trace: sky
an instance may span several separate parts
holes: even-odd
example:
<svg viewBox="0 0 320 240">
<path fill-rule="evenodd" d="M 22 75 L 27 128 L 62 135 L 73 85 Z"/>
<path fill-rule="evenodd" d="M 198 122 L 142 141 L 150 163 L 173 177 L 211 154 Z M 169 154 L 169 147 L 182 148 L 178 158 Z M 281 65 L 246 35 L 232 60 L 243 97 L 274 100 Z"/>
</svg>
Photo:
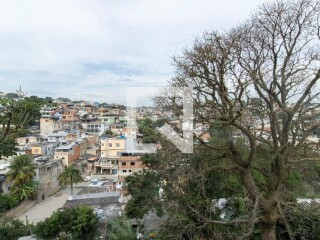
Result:
<svg viewBox="0 0 320 240">
<path fill-rule="evenodd" d="M 263 0 L 126 0 L 57 0 L 53 1 L 45 0 L 0 0 L 0 92 L 14 92 L 21 85 L 23 90 L 28 96 L 35 95 L 42 97 L 67 97 L 74 100 L 83 100 L 124 104 L 126 100 L 126 87 L 153 87 L 164 86 L 174 75 L 172 56 L 180 56 L 185 47 L 191 47 L 194 40 L 205 31 L 226 30 L 244 21 Z"/>
</svg>

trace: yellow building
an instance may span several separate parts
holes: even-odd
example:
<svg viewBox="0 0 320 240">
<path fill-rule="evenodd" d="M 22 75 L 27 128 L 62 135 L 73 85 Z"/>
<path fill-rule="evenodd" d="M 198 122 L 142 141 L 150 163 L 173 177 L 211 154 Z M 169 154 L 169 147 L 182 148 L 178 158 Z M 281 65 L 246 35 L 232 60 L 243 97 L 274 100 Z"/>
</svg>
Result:
<svg viewBox="0 0 320 240">
<path fill-rule="evenodd" d="M 41 155 L 46 154 L 46 146 L 41 144 L 35 144 L 31 145 L 31 153 L 34 155 Z"/>
</svg>

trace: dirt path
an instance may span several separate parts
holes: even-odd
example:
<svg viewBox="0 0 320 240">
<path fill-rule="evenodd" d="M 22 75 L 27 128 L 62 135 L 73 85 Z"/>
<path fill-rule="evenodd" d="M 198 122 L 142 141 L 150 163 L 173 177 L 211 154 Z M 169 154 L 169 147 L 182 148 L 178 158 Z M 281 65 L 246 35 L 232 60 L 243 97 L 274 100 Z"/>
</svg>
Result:
<svg viewBox="0 0 320 240">
<path fill-rule="evenodd" d="M 70 187 L 61 190 L 37 204 L 28 211 L 25 213 L 17 217 L 17 219 L 19 219 L 25 222 L 26 220 L 26 215 L 29 223 L 36 223 L 45 219 L 51 216 L 51 214 L 59 208 L 63 207 L 63 206 L 65 202 L 70 196 Z M 77 194 L 81 189 L 82 188 L 74 188 L 74 194 Z"/>
</svg>

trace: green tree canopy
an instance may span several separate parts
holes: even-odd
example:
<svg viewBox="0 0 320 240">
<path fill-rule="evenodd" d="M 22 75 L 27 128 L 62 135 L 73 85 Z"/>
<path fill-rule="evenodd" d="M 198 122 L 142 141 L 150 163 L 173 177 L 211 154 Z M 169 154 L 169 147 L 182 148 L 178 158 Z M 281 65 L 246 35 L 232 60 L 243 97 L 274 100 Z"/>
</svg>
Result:
<svg viewBox="0 0 320 240">
<path fill-rule="evenodd" d="M 50 217 L 36 224 L 33 230 L 34 234 L 40 239 L 47 240 L 56 239 L 60 236 L 65 235 L 71 237 L 66 239 L 89 240 L 96 239 L 97 233 L 98 221 L 96 216 L 93 211 L 93 209 L 87 206 L 79 206 L 81 207 L 63 209 L 63 211 L 57 211 L 53 213 Z"/>
<path fill-rule="evenodd" d="M 13 181 L 14 185 L 17 185 L 31 182 L 36 173 L 35 172 L 36 165 L 33 162 L 33 160 L 31 156 L 27 155 L 22 155 L 18 156 L 15 156 L 12 161 L 11 161 L 9 166 L 9 170 L 6 174 L 7 178 L 9 181 Z"/>
<path fill-rule="evenodd" d="M 70 184 L 71 190 L 71 195 L 73 195 L 73 184 L 80 183 L 78 182 L 83 182 L 83 179 L 81 175 L 80 171 L 72 166 L 68 166 L 70 167 L 65 167 L 64 171 L 58 176 L 59 183 L 61 186 L 65 186 L 69 184 Z"/>
<path fill-rule="evenodd" d="M 0 214 L 0 239 L 7 240 L 16 240 L 20 237 L 27 236 L 28 234 L 28 228 L 24 225 L 22 221 L 8 217 L 4 215 Z"/>
<path fill-rule="evenodd" d="M 143 134 L 143 143 L 157 143 L 159 139 L 159 134 L 156 130 L 156 126 L 157 127 L 161 126 L 161 121 L 157 121 L 155 122 L 153 121 L 149 118 L 143 118 L 138 121 L 139 133 Z"/>
<path fill-rule="evenodd" d="M 109 220 L 108 219 L 106 232 L 107 234 L 107 239 L 110 240 L 136 240 L 137 238 L 137 234 L 132 225 L 132 221 L 122 216 L 119 216 Z"/>
<path fill-rule="evenodd" d="M 26 133 L 26 128 L 31 125 L 35 123 L 40 117 L 40 111 L 41 107 L 45 104 L 44 100 L 35 96 L 16 99 L 10 99 L 6 98 L 0 99 L 0 123 L 1 127 L 0 136 L 0 156 L 11 156 L 15 148 L 13 145 L 14 139 L 21 136 Z"/>
</svg>

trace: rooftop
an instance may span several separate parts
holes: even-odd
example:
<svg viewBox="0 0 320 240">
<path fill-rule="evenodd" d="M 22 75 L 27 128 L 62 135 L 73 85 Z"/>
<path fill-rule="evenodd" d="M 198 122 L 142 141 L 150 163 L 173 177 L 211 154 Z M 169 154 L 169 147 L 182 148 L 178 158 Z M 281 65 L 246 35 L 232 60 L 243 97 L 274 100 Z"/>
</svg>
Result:
<svg viewBox="0 0 320 240">
<path fill-rule="evenodd" d="M 71 144 L 67 145 L 64 145 L 56 148 L 56 150 L 67 150 L 73 148 L 73 145 L 75 144 Z"/>
<path fill-rule="evenodd" d="M 90 193 L 78 195 L 73 196 L 73 199 L 71 200 L 77 200 L 88 199 L 97 198 L 114 197 L 120 197 L 120 193 L 119 191 L 109 192 L 103 191 L 105 192 Z"/>
<path fill-rule="evenodd" d="M 67 133 L 63 132 L 59 132 L 57 133 L 50 133 L 49 132 L 48 137 L 56 137 L 63 136 L 67 136 Z"/>
</svg>

